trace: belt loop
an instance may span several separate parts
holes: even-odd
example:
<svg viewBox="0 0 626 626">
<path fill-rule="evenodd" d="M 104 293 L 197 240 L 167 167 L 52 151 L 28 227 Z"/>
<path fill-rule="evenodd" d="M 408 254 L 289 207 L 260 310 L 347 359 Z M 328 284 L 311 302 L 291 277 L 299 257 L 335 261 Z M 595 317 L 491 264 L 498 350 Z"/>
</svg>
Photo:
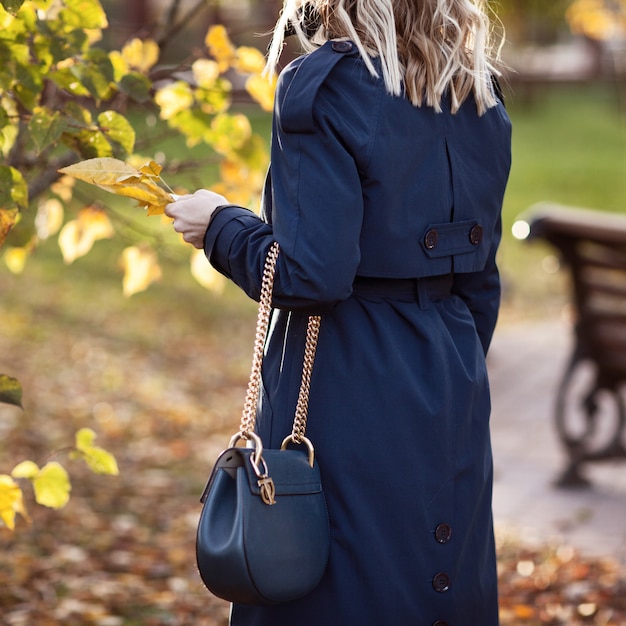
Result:
<svg viewBox="0 0 626 626">
<path fill-rule="evenodd" d="M 427 310 L 431 308 L 431 300 L 428 285 L 428 281 L 425 279 L 421 279 L 417 278 L 416 281 L 416 288 L 418 300 L 418 303 L 420 310 Z"/>
</svg>

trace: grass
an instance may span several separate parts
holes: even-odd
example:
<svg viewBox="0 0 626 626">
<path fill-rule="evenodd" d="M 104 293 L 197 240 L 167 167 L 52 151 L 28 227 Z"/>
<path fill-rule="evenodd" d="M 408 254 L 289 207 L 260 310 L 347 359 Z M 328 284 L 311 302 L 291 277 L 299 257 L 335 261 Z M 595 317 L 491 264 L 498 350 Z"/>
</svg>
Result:
<svg viewBox="0 0 626 626">
<path fill-rule="evenodd" d="M 505 285 L 503 314 L 515 320 L 522 316 L 554 315 L 563 304 L 566 287 L 563 273 L 555 273 L 558 263 L 554 257 L 555 251 L 539 243 L 518 242 L 511 234 L 512 224 L 536 203 L 545 201 L 612 212 L 626 212 L 626 143 L 625 120 L 616 89 L 590 84 L 572 87 L 544 86 L 530 102 L 514 92 L 508 96 L 509 112 L 513 122 L 513 167 L 503 209 L 504 234 L 500 254 L 500 263 Z"/>
</svg>

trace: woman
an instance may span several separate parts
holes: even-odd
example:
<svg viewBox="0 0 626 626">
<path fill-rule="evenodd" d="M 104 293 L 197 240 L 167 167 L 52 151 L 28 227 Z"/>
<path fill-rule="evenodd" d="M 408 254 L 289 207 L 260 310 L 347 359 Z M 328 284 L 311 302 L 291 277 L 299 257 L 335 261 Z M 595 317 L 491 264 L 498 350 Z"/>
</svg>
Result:
<svg viewBox="0 0 626 626">
<path fill-rule="evenodd" d="M 387 626 L 492 626 L 498 623 L 496 568 L 491 511 L 492 461 L 489 430 L 490 402 L 485 357 L 495 325 L 499 301 L 499 281 L 495 258 L 500 236 L 500 212 L 510 165 L 510 122 L 494 88 L 488 19 L 483 0 L 286 0 L 270 49 L 269 68 L 276 67 L 286 30 L 294 31 L 308 53 L 290 64 L 281 74 L 276 96 L 270 169 L 262 205 L 263 219 L 204 189 L 171 204 L 166 212 L 187 241 L 204 250 L 211 263 L 253 298 L 258 298 L 265 255 L 274 239 L 281 245 L 274 290 L 275 311 L 264 362 L 262 403 L 256 427 L 266 447 L 276 448 L 290 431 L 300 378 L 307 315 L 322 314 L 322 324 L 312 381 L 307 435 L 315 445 L 329 509 L 332 545 L 327 572 L 318 588 L 302 600 L 271 608 L 234 605 L 231 624 L 250 626 Z"/>
</svg>

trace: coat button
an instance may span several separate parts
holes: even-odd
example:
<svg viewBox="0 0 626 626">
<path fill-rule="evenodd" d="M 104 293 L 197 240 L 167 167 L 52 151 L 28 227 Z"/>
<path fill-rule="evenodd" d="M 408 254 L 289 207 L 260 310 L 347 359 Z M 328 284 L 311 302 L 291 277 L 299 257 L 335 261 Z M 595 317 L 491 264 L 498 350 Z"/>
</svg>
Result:
<svg viewBox="0 0 626 626">
<path fill-rule="evenodd" d="M 336 52 L 340 53 L 344 53 L 351 52 L 353 48 L 353 44 L 348 41 L 333 41 L 332 45 L 332 49 Z"/>
<path fill-rule="evenodd" d="M 437 246 L 438 242 L 438 237 L 439 237 L 437 229 L 432 228 L 427 231 L 424 237 L 424 243 L 425 247 L 429 250 L 433 250 Z"/>
<path fill-rule="evenodd" d="M 477 245 L 481 243 L 483 236 L 483 227 L 480 225 L 474 225 L 470 231 L 469 237 L 470 241 L 473 245 Z"/>
<path fill-rule="evenodd" d="M 452 529 L 450 525 L 445 523 L 442 523 L 437 526 L 435 530 L 435 538 L 438 543 L 443 544 L 447 543 L 451 539 L 452 533 Z"/>
<path fill-rule="evenodd" d="M 450 576 L 445 573 L 437 573 L 434 577 L 432 583 L 433 587 L 436 591 L 440 593 L 444 592 L 448 590 L 450 586 Z"/>
</svg>

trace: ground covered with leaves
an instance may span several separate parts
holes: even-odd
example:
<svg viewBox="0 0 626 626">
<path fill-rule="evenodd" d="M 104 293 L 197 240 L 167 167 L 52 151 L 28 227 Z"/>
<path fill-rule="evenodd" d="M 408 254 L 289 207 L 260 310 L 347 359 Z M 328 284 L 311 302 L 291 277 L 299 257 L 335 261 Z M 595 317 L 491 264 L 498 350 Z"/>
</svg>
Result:
<svg viewBox="0 0 626 626">
<path fill-rule="evenodd" d="M 104 262 L 101 272 L 36 263 L 21 277 L 11 277 L 0 269 L 0 372 L 19 378 L 24 387 L 24 410 L 0 405 L 0 473 L 6 473 L 20 461 L 57 459 L 67 467 L 72 481 L 71 500 L 62 510 L 54 511 L 26 502 L 32 523 L 19 519 L 14 533 L 0 527 L 0 623 L 9 626 L 134 626 L 225 626 L 229 607 L 206 593 L 195 570 L 195 530 L 200 508 L 198 499 L 215 458 L 237 427 L 247 379 L 253 338 L 254 307 L 232 291 L 219 299 L 175 274 L 166 284 L 126 301 L 118 297 L 119 285 L 111 283 Z M 615 626 L 626 623 L 626 580 L 618 564 L 609 558 L 585 558 L 567 546 L 524 546 L 506 529 L 498 530 L 502 625 L 580 625 Z M 73 442 L 74 433 L 85 426 L 97 432 L 97 443 L 116 455 L 120 476 L 97 476 L 61 451 Z"/>
</svg>

